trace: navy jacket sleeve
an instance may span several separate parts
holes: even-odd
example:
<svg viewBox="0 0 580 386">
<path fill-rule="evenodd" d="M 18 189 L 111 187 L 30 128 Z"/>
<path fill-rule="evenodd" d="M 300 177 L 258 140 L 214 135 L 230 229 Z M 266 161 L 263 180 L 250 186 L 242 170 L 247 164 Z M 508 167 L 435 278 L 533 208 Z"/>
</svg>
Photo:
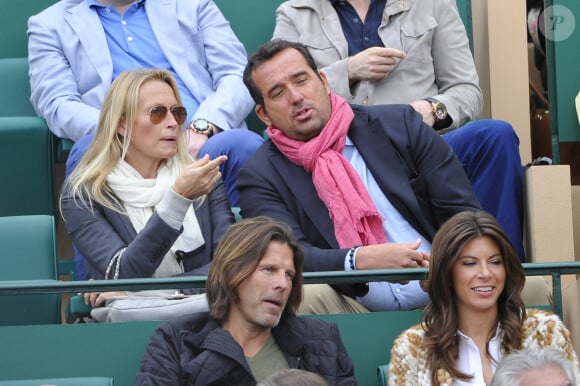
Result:
<svg viewBox="0 0 580 386">
<path fill-rule="evenodd" d="M 110 260 L 116 252 L 122 248 L 127 248 L 122 256 L 119 278 L 151 277 L 165 255 L 180 234 L 181 230 L 176 230 L 172 228 L 159 217 L 157 213 L 153 214 L 141 232 L 137 234 L 126 216 L 103 207 L 94 203 L 92 208 L 83 205 L 80 201 L 76 200 L 65 191 L 61 199 L 62 211 L 66 228 L 73 242 L 84 258 L 90 279 L 103 279 Z"/>
<path fill-rule="evenodd" d="M 344 270 L 344 260 L 348 249 L 338 249 L 338 243 L 330 244 L 320 233 L 311 217 L 302 207 L 288 184 L 293 184 L 299 190 L 302 186 L 292 169 L 299 168 L 292 164 L 282 164 L 282 166 L 291 169 L 279 172 L 272 168 L 272 162 L 279 162 L 278 155 L 273 155 L 270 159 L 258 157 L 255 162 L 249 162 L 241 168 L 238 174 L 238 187 L 240 194 L 240 204 L 243 217 L 268 216 L 286 223 L 292 227 L 294 235 L 304 249 L 305 257 L 303 269 L 307 271 L 321 271 Z M 314 190 L 311 201 L 319 201 L 317 194 Z M 269 140 L 264 146 L 274 146 Z M 263 164 L 263 167 L 255 168 L 254 164 Z M 308 186 L 312 183 L 308 181 L 304 186 Z M 329 216 L 325 209 L 323 215 Z"/>
<path fill-rule="evenodd" d="M 90 278 L 103 280 L 108 263 L 115 253 L 122 248 L 126 248 L 121 261 L 119 278 L 151 277 L 165 255 L 169 250 L 183 229 L 177 230 L 173 229 L 154 212 L 143 229 L 137 234 L 126 216 L 94 203 L 91 209 L 72 197 L 65 186 L 61 200 L 62 210 L 66 228 L 76 246 L 84 257 Z M 219 183 L 200 207 L 195 209 L 206 244 L 202 249 L 198 251 L 183 264 L 186 270 L 208 264 L 218 243 L 225 232 L 234 220 L 230 210 L 223 183 Z M 201 262 L 192 267 L 189 259 L 194 259 Z"/>
<path fill-rule="evenodd" d="M 149 342 L 141 362 L 141 366 L 136 378 L 135 385 L 144 386 L 160 386 L 164 385 L 169 386 L 178 385 L 182 384 L 181 379 L 179 338 L 177 337 L 178 332 L 171 323 L 165 323 L 156 329 L 152 335 Z"/>
</svg>

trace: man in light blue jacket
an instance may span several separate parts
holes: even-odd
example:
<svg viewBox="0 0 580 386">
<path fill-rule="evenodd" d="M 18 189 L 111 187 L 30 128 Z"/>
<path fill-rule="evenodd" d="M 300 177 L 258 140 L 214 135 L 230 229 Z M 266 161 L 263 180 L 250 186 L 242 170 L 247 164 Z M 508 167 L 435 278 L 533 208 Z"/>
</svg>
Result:
<svg viewBox="0 0 580 386">
<path fill-rule="evenodd" d="M 229 159 L 222 166 L 222 174 L 231 206 L 238 206 L 238 194 L 235 184 L 238 169 L 263 141 L 260 136 L 247 129 L 245 119 L 253 106 L 253 102 L 241 78 L 247 61 L 245 49 L 214 2 L 210 0 L 61 0 L 28 20 L 31 101 L 39 115 L 46 119 L 50 129 L 56 136 L 76 141 L 67 160 L 67 176 L 88 148 L 96 129 L 103 100 L 112 81 L 123 71 L 142 67 L 168 69 L 176 79 L 188 116 L 186 123 L 190 152 L 193 156 L 209 154 L 212 159 L 224 153 Z M 83 278 L 83 270 L 79 269 L 79 278 Z M 82 258 L 76 255 L 75 260 L 82 262 Z"/>
<path fill-rule="evenodd" d="M 246 63 L 246 52 L 217 6 L 211 0 L 61 0 L 37 15 L 31 17 L 28 22 L 31 101 L 38 113 L 46 120 L 51 131 L 59 137 L 76 141 L 95 132 L 103 99 L 112 81 L 123 71 L 143 67 L 163 68 L 169 70 L 178 82 L 180 93 L 188 112 L 187 128 L 190 139 L 190 154 L 195 155 L 208 153 L 213 157 L 225 153 L 230 157 L 223 171 L 224 179 L 232 205 L 237 205 L 237 192 L 235 188 L 235 176 L 237 169 L 261 142 L 259 136 L 248 130 L 230 130 L 242 128 L 246 129 L 245 119 L 254 105 L 242 81 L 242 73 Z M 73 168 L 91 139 L 84 139 L 77 147 L 69 166 Z M 216 138 L 207 139 L 218 132 Z M 233 177 L 228 185 L 228 175 Z"/>
</svg>

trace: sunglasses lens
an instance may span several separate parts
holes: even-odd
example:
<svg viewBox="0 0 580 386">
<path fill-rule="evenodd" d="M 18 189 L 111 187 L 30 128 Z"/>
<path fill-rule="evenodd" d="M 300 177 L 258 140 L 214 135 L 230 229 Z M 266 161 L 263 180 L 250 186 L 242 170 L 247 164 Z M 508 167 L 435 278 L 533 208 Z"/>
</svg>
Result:
<svg viewBox="0 0 580 386">
<path fill-rule="evenodd" d="M 185 108 L 186 107 L 179 106 L 177 107 L 173 107 L 171 110 L 172 114 L 177 122 L 181 125 L 185 122 L 187 116 L 187 112 Z"/>
<path fill-rule="evenodd" d="M 154 106 L 150 111 L 149 116 L 150 114 L 150 119 L 153 124 L 158 124 L 162 122 L 165 118 L 168 112 L 168 108 L 164 106 Z M 182 124 L 186 121 L 187 113 L 186 108 L 181 106 L 177 106 L 170 109 L 170 110 L 174 118 L 180 126 Z"/>
<path fill-rule="evenodd" d="M 158 124 L 166 117 L 168 109 L 164 106 L 156 106 L 151 109 L 150 114 L 150 119 L 153 124 Z"/>
</svg>

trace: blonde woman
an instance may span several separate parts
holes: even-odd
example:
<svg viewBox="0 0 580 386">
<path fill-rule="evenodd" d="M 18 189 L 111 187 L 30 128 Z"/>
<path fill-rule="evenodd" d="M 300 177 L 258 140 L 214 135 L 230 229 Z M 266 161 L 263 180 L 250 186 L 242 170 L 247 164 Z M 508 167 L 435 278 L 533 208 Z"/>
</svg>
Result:
<svg viewBox="0 0 580 386">
<path fill-rule="evenodd" d="M 206 156 L 196 161 L 189 156 L 182 126 L 187 117 L 175 81 L 167 71 L 144 69 L 124 72 L 114 81 L 105 98 L 94 140 L 76 168 L 66 181 L 61 198 L 61 208 L 67 231 L 85 259 L 88 277 L 93 279 L 114 278 L 164 277 L 194 272 L 206 273 L 214 251 L 222 236 L 234 221 L 218 167 L 228 158 L 224 156 L 211 160 Z M 92 293 L 87 299 L 93 306 L 101 304 L 109 294 Z"/>
<path fill-rule="evenodd" d="M 429 302 L 425 309 L 423 324 L 410 328 L 397 339 L 392 349 L 389 373 L 389 385 L 489 385 L 500 360 L 504 355 L 523 348 L 553 348 L 561 351 L 573 364 L 578 374 L 578 360 L 570 339 L 569 332 L 556 315 L 538 310 L 525 309 L 521 294 L 525 281 L 525 275 L 517 255 L 502 228 L 491 215 L 481 212 L 461 212 L 449 219 L 437 232 L 432 246 L 428 282 Z"/>
</svg>

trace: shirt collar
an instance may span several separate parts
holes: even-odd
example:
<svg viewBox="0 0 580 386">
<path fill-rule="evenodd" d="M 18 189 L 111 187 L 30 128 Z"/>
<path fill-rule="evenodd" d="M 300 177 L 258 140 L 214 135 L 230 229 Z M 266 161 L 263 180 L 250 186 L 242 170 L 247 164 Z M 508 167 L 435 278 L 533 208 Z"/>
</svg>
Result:
<svg viewBox="0 0 580 386">
<path fill-rule="evenodd" d="M 489 341 L 492 342 L 496 341 L 500 338 L 501 332 L 501 326 L 499 322 L 498 322 L 495 333 L 491 340 Z M 457 334 L 461 339 L 466 340 L 471 340 L 471 338 L 463 333 L 459 330 L 458 329 Z"/>
<path fill-rule="evenodd" d="M 105 8 L 106 6 L 100 3 L 95 0 L 87 0 L 87 4 L 88 4 L 90 8 Z"/>
<path fill-rule="evenodd" d="M 104 8 L 108 7 L 108 6 L 101 3 L 96 0 L 87 0 L 87 4 L 88 4 L 90 8 Z M 134 2 L 139 6 L 145 5 L 144 4 L 146 0 L 139 0 Z"/>
<path fill-rule="evenodd" d="M 348 1 L 346 0 L 329 0 L 331 4 L 335 6 L 341 3 L 345 3 Z M 370 2 L 372 3 L 376 0 L 372 0 Z"/>
</svg>

